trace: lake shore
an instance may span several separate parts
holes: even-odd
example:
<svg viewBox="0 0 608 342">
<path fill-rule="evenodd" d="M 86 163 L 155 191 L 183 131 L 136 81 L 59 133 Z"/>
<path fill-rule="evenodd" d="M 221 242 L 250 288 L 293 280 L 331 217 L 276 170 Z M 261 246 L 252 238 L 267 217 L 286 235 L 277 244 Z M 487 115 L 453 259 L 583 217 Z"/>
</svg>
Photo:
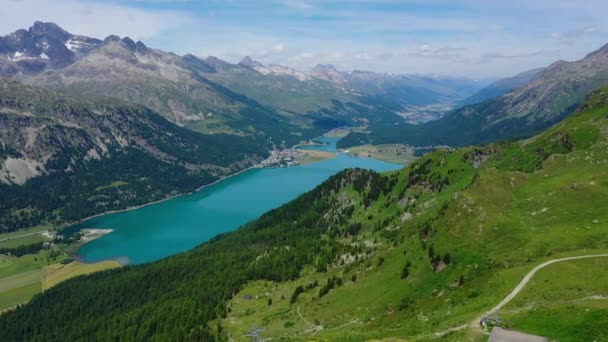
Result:
<svg viewBox="0 0 608 342">
<path fill-rule="evenodd" d="M 148 206 L 161 203 L 178 197 L 189 195 L 228 179 L 253 169 L 264 168 L 259 164 L 255 165 L 247 168 L 237 172 L 224 177 L 222 177 L 215 181 L 207 184 L 202 185 L 193 191 L 185 193 L 181 193 L 177 194 L 158 200 L 134 206 L 130 206 L 124 209 L 112 210 L 86 217 L 77 221 L 65 224 L 61 227 L 55 230 L 60 232 L 72 226 L 77 225 L 91 219 L 117 213 L 126 212 L 136 210 Z"/>
<path fill-rule="evenodd" d="M 336 156 L 323 162 L 295 167 L 286 167 L 263 168 L 245 173 L 237 178 L 191 195 L 183 199 L 177 199 L 169 204 L 164 203 L 127 214 L 118 214 L 95 219 L 70 228 L 67 232 L 73 232 L 82 228 L 115 228 L 114 233 L 90 244 L 85 245 L 77 251 L 77 256 L 88 262 L 103 260 L 117 260 L 122 263 L 137 264 L 149 262 L 193 248 L 216 236 L 233 230 L 269 211 L 312 189 L 332 175 L 344 169 L 357 167 L 375 170 L 379 172 L 391 171 L 400 168 L 398 164 L 389 164 L 378 160 L 363 158 L 353 158 L 341 153 L 334 153 L 337 138 L 320 138 L 323 144 L 294 154 L 285 153 L 285 158 L 290 160 L 293 166 L 296 162 L 292 155 L 321 150 L 323 158 Z"/>
<path fill-rule="evenodd" d="M 337 153 L 325 151 L 311 150 L 299 150 L 304 153 L 304 157 L 299 161 L 301 165 L 304 165 L 318 162 L 334 158 L 337 156 Z"/>
<path fill-rule="evenodd" d="M 223 177 L 222 177 L 215 181 L 207 184 L 202 185 L 193 191 L 177 194 L 158 200 L 146 203 L 140 205 L 132 206 L 122 209 L 112 210 L 90 216 L 74 222 L 68 223 L 57 229 L 57 231 L 61 231 L 72 226 L 79 224 L 88 220 L 107 215 L 124 212 L 135 210 L 148 206 L 161 203 L 181 196 L 191 195 L 196 192 L 203 190 L 204 188 L 212 186 L 220 182 L 254 169 L 265 168 L 261 163 L 259 163 L 234 173 Z M 332 156 L 324 156 L 318 155 L 310 161 L 302 162 L 302 164 L 308 164 L 328 159 L 335 157 L 336 153 L 328 152 L 332 154 Z M 305 143 L 292 146 L 292 149 L 298 149 L 298 147 L 309 146 L 322 146 L 322 143 L 316 143 Z M 307 149 L 306 152 L 310 152 Z M 317 152 L 323 152 L 322 150 Z"/>
<path fill-rule="evenodd" d="M 397 164 L 404 165 L 409 164 L 418 158 L 414 156 L 414 149 L 405 145 L 397 144 L 391 144 L 371 145 L 366 145 L 354 146 L 347 149 L 340 149 L 339 152 L 344 153 L 350 156 L 358 158 L 371 158 Z"/>
</svg>

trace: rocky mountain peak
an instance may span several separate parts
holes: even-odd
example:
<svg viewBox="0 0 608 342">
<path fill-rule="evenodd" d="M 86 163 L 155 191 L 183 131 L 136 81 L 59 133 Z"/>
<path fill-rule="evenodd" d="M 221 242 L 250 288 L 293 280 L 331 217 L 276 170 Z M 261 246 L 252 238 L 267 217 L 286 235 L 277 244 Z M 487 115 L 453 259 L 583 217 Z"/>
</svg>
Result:
<svg viewBox="0 0 608 342">
<path fill-rule="evenodd" d="M 122 43 L 124 43 L 124 44 L 129 50 L 134 51 L 136 50 L 136 44 L 132 39 L 128 37 L 125 37 L 121 39 Z"/>
<path fill-rule="evenodd" d="M 600 48 L 588 54 L 585 58 L 585 59 L 592 58 L 596 58 L 600 56 L 608 57 L 608 44 L 605 44 Z"/>
<path fill-rule="evenodd" d="M 316 71 L 328 72 L 329 71 L 337 72 L 338 71 L 333 64 L 317 64 L 312 70 L 313 72 Z"/>
<path fill-rule="evenodd" d="M 182 59 L 188 66 L 192 68 L 196 71 L 202 73 L 214 73 L 216 72 L 215 68 L 204 60 L 192 54 L 186 54 Z"/>
<path fill-rule="evenodd" d="M 258 68 L 263 67 L 265 66 L 261 63 L 252 59 L 250 56 L 245 56 L 239 63 L 239 64 L 250 68 Z"/>
<path fill-rule="evenodd" d="M 317 78 L 322 79 L 336 83 L 346 83 L 345 75 L 341 72 L 336 69 L 332 64 L 317 64 L 311 71 L 311 75 Z"/>
<path fill-rule="evenodd" d="M 110 35 L 106 37 L 103 42 L 105 43 L 110 42 L 117 42 L 121 40 L 119 36 L 114 35 Z"/>
<path fill-rule="evenodd" d="M 57 39 L 63 42 L 68 40 L 72 35 L 68 32 L 56 24 L 51 22 L 43 23 L 45 22 L 36 21 L 32 27 L 30 27 L 29 32 L 35 37 L 44 37 L 42 36 L 51 37 Z"/>
<path fill-rule="evenodd" d="M 136 46 L 136 51 L 139 53 L 146 53 L 148 50 L 147 46 L 142 42 L 141 41 L 137 41 Z"/>
<path fill-rule="evenodd" d="M 18 30 L 11 34 L 0 38 L 0 52 L 3 56 L 0 57 L 0 64 L 3 64 L 1 75 L 11 75 L 20 72 L 28 74 L 40 72 L 52 68 L 61 67 L 71 64 L 75 59 L 75 53 L 66 46 L 66 42 L 75 37 L 54 23 L 47 23 L 36 21 L 28 30 L 22 29 Z"/>
<path fill-rule="evenodd" d="M 215 70 L 218 71 L 224 71 L 234 69 L 239 66 L 234 65 L 214 56 L 210 56 L 205 59 L 205 62 Z"/>
</svg>

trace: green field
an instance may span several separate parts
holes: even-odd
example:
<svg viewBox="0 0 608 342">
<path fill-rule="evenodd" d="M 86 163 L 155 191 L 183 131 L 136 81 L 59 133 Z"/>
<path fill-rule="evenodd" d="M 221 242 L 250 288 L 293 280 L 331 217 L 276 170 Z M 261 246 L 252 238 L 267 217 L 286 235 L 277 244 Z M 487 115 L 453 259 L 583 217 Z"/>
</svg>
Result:
<svg viewBox="0 0 608 342">
<path fill-rule="evenodd" d="M 8 233 L 4 233 L 0 234 L 0 248 L 12 248 L 20 245 L 43 241 L 48 241 L 49 239 L 40 234 L 50 229 L 52 227 L 49 225 L 40 226 Z"/>
<path fill-rule="evenodd" d="M 304 154 L 304 158 L 299 162 L 302 164 L 306 164 L 315 163 L 324 160 L 333 158 L 337 155 L 334 153 L 324 151 L 308 150 L 301 150 Z"/>
<path fill-rule="evenodd" d="M 55 264 L 47 266 L 42 269 L 42 288 L 46 290 L 57 284 L 70 278 L 95 272 L 113 268 L 120 267 L 119 263 L 115 261 L 105 261 L 94 263 L 83 263 L 74 261 L 67 264 Z"/>
<path fill-rule="evenodd" d="M 77 262 L 71 262 L 67 264 L 59 263 L 64 259 L 68 258 L 71 252 L 78 248 L 78 244 L 67 245 L 63 244 L 58 244 L 49 249 L 45 249 L 18 257 L 0 254 L 0 311 L 27 301 L 34 295 L 60 282 L 73 277 L 119 266 L 117 262 L 110 261 L 91 264 L 85 264 Z M 8 239 L 0 243 L 0 247 L 7 247 L 11 248 L 41 241 L 49 241 L 40 232 L 46 231 L 49 227 L 38 227 L 24 231 L 0 235 L 0 239 Z"/>
<path fill-rule="evenodd" d="M 367 145 L 355 146 L 348 149 L 342 149 L 341 152 L 344 152 L 351 156 L 366 158 L 372 158 L 403 165 L 410 163 L 416 159 L 413 154 L 414 153 L 413 149 L 409 148 L 404 145 L 396 144 L 385 144 L 383 145 Z"/>
<path fill-rule="evenodd" d="M 0 279 L 0 310 L 6 309 L 29 300 L 33 295 L 41 291 L 41 273 L 40 269 L 36 269 L 6 277 Z"/>
</svg>

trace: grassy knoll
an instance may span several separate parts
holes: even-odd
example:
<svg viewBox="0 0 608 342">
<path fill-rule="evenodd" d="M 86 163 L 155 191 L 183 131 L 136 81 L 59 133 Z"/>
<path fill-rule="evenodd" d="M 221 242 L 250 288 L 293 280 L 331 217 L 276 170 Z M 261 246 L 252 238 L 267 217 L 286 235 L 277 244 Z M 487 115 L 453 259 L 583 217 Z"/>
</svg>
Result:
<svg viewBox="0 0 608 342">
<path fill-rule="evenodd" d="M 108 269 L 120 267 L 119 263 L 115 261 L 104 261 L 90 264 L 74 261 L 67 264 L 58 263 L 47 266 L 42 269 L 42 289 L 45 290 L 61 282 L 74 277 Z"/>
<path fill-rule="evenodd" d="M 27 284 L 21 287 L 16 287 L 0 293 L 0 312 L 9 309 L 18 305 L 26 302 L 32 298 L 36 294 L 41 292 L 41 285 L 40 281 Z"/>
<path fill-rule="evenodd" d="M 372 158 L 398 164 L 407 164 L 416 159 L 413 154 L 414 151 L 404 145 L 396 144 L 385 144 L 383 145 L 368 145 L 356 146 L 342 151 L 351 156 Z"/>
</svg>

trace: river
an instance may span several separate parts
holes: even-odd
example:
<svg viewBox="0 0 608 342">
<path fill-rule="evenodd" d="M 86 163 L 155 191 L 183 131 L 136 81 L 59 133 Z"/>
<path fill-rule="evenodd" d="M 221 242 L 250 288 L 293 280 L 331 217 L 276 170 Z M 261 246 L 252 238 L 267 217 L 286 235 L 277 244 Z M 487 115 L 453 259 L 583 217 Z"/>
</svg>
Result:
<svg viewBox="0 0 608 342">
<path fill-rule="evenodd" d="M 87 262 L 94 262 L 111 259 L 119 260 L 123 264 L 137 264 L 152 261 L 190 249 L 221 233 L 231 231 L 256 218 L 266 211 L 279 206 L 312 189 L 330 176 L 344 169 L 356 167 L 371 169 L 380 172 L 394 170 L 404 166 L 367 158 L 355 158 L 339 152 L 335 158 L 311 164 L 281 168 L 252 169 L 204 188 L 192 194 L 179 197 L 133 210 L 100 216 L 85 221 L 68 229 L 95 228 L 113 229 L 113 232 L 83 245 L 77 252 L 79 258 Z M 299 147 L 303 149 L 314 149 L 335 152 L 338 138 L 324 138 L 318 139 L 325 144 Z"/>
</svg>

